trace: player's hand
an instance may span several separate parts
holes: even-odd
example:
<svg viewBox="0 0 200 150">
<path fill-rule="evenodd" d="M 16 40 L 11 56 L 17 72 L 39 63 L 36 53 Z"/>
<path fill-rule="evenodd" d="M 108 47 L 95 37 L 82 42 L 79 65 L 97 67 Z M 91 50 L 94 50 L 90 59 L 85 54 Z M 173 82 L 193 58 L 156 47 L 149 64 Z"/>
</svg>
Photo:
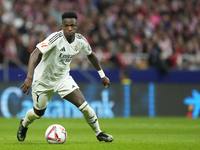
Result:
<svg viewBox="0 0 200 150">
<path fill-rule="evenodd" d="M 105 77 L 101 78 L 101 81 L 105 87 L 106 88 L 110 87 L 110 83 L 111 85 L 109 78 L 108 79 L 105 75 Z"/>
<path fill-rule="evenodd" d="M 28 78 L 26 78 L 24 82 L 21 86 L 20 89 L 22 89 L 22 93 L 26 93 L 27 91 L 27 96 L 29 94 L 32 84 L 32 79 Z"/>
</svg>

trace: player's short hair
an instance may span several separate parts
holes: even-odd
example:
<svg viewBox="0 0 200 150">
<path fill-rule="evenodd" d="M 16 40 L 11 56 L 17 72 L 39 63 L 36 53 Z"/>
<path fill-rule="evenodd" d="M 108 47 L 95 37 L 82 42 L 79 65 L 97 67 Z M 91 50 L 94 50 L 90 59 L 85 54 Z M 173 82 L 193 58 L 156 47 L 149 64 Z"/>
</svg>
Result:
<svg viewBox="0 0 200 150">
<path fill-rule="evenodd" d="M 69 11 L 68 12 L 64 12 L 62 15 L 62 20 L 66 18 L 75 18 L 77 21 L 78 17 L 77 14 L 75 12 Z"/>
</svg>

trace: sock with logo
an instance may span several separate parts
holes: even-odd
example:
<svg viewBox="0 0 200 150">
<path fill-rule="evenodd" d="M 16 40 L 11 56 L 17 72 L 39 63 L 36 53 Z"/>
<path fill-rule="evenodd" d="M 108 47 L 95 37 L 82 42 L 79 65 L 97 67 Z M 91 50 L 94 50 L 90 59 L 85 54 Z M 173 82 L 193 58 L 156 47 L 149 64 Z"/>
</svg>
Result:
<svg viewBox="0 0 200 150">
<path fill-rule="evenodd" d="M 79 108 L 79 109 L 83 114 L 86 121 L 88 123 L 95 133 L 96 136 L 101 132 L 97 117 L 93 109 L 89 106 L 87 102 L 84 102 Z"/>
<path fill-rule="evenodd" d="M 23 126 L 27 128 L 29 127 L 29 125 L 37 119 L 41 118 L 41 116 L 36 115 L 33 109 L 29 109 L 31 110 L 28 110 L 25 117 L 23 122 L 22 123 Z"/>
</svg>

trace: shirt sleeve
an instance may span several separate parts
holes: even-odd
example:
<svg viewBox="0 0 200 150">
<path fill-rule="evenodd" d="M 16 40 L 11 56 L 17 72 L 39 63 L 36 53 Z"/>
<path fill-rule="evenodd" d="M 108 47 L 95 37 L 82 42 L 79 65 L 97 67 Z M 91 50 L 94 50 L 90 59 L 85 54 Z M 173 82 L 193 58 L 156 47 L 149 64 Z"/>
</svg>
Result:
<svg viewBox="0 0 200 150">
<path fill-rule="evenodd" d="M 52 49 L 55 45 L 56 42 L 51 42 L 53 41 L 51 40 L 56 38 L 58 33 L 56 32 L 54 33 L 53 33 L 50 35 L 43 41 L 37 44 L 36 47 L 43 53 L 45 53 Z"/>
<path fill-rule="evenodd" d="M 88 44 L 84 45 L 82 49 L 82 50 L 85 54 L 86 55 L 90 55 L 92 52 L 92 50 L 89 44 L 88 42 Z"/>
<path fill-rule="evenodd" d="M 84 36 L 81 35 L 82 43 L 83 47 L 82 45 L 82 50 L 85 54 L 86 55 L 90 55 L 92 52 L 91 46 L 90 45 Z"/>
</svg>

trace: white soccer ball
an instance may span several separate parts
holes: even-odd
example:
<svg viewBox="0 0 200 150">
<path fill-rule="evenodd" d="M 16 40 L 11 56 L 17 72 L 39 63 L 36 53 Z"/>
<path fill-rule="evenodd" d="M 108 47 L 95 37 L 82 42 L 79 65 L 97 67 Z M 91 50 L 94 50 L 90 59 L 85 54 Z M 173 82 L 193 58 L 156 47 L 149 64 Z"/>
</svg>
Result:
<svg viewBox="0 0 200 150">
<path fill-rule="evenodd" d="M 67 137 L 67 133 L 64 127 L 58 124 L 54 124 L 50 126 L 49 126 L 46 131 L 45 133 L 45 137 L 48 143 L 53 144 L 62 144 L 66 141 Z"/>
</svg>

